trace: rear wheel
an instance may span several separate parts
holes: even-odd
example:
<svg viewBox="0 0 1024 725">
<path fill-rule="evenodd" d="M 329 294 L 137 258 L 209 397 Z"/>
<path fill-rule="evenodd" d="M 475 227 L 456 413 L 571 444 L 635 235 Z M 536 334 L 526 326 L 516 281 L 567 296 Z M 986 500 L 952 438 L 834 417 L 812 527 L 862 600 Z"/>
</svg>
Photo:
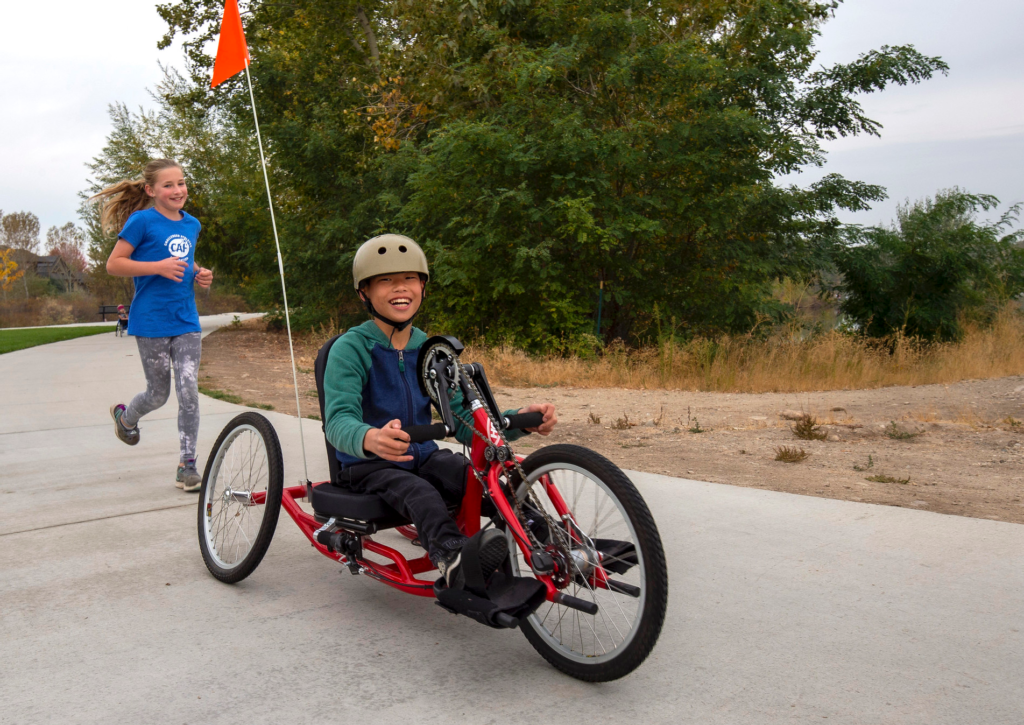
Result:
<svg viewBox="0 0 1024 725">
<path fill-rule="evenodd" d="M 598 606 L 594 616 L 554 602 L 546 602 L 520 624 L 525 636 L 546 660 L 563 672 L 586 681 L 606 681 L 620 678 L 636 669 L 651 652 L 660 634 L 667 606 L 667 571 L 662 545 L 653 517 L 633 483 L 616 465 L 593 451 L 573 445 L 553 445 L 534 452 L 521 463 L 527 480 L 513 474 L 511 481 L 528 526 L 538 541 L 552 554 L 561 571 L 554 578 L 562 593 Z M 517 545 L 510 539 L 512 573 L 518 576 L 534 575 Z M 568 527 L 556 509 L 555 502 L 560 496 L 576 525 Z M 611 584 L 602 587 L 597 569 L 602 569 Z"/>
<path fill-rule="evenodd" d="M 274 428 L 266 418 L 253 412 L 245 412 L 232 419 L 218 437 L 205 470 L 199 499 L 198 526 L 200 548 L 207 567 L 214 577 L 225 583 L 235 583 L 247 577 L 258 566 L 266 552 L 275 531 L 280 509 L 283 489 L 283 472 L 281 448 Z"/>
</svg>

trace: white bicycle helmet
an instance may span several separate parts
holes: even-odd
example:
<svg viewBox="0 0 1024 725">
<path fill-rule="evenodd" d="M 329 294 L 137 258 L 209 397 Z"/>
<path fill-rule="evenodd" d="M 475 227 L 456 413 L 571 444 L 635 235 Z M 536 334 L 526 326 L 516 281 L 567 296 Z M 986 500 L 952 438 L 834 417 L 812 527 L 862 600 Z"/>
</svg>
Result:
<svg viewBox="0 0 1024 725">
<path fill-rule="evenodd" d="M 373 238 L 363 243 L 356 253 L 353 260 L 353 274 L 354 286 L 357 291 L 363 282 L 378 275 L 412 271 L 423 275 L 429 280 L 429 270 L 426 256 L 418 244 L 410 238 L 395 234 L 385 234 Z"/>
<path fill-rule="evenodd" d="M 383 234 L 364 242 L 356 253 L 353 260 L 353 279 L 355 289 L 359 292 L 361 286 L 365 281 L 380 275 L 404 272 L 418 272 L 425 283 L 429 280 L 429 270 L 426 256 L 418 244 L 410 238 L 395 234 Z M 382 315 L 375 310 L 369 299 L 360 293 L 364 305 L 369 313 L 391 326 L 397 331 L 403 330 L 410 325 L 418 312 L 404 322 L 396 322 Z"/>
</svg>

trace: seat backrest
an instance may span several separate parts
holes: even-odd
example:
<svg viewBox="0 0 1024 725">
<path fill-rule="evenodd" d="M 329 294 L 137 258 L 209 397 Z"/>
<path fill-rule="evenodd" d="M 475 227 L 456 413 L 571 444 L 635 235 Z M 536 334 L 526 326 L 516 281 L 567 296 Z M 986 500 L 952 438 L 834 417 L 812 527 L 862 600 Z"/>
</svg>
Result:
<svg viewBox="0 0 1024 725">
<path fill-rule="evenodd" d="M 325 434 L 324 439 L 327 451 L 331 483 L 337 484 L 339 480 L 339 474 L 340 470 L 339 461 L 336 454 L 336 450 L 326 438 L 326 420 L 325 411 L 324 378 L 325 370 L 330 351 L 336 341 L 341 335 L 336 335 L 328 340 L 319 351 L 315 363 L 314 369 L 315 381 L 318 395 L 322 428 Z"/>
</svg>

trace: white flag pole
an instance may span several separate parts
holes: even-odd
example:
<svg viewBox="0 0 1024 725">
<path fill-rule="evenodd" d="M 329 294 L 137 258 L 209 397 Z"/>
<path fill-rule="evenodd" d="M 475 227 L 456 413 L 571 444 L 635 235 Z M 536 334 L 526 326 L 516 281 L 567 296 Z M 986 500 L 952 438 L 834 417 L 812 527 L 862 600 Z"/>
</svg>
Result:
<svg viewBox="0 0 1024 725">
<path fill-rule="evenodd" d="M 308 471 L 302 426 L 302 420 L 299 399 L 297 376 L 291 332 L 283 263 L 276 226 L 269 182 L 259 127 L 249 69 L 249 62 L 247 57 L 245 64 L 245 70 L 252 107 L 262 167 L 266 188 L 274 236 L 282 288 L 286 320 L 286 324 L 293 377 L 297 412 L 299 420 L 300 441 L 302 449 L 304 472 L 306 481 L 309 481 Z"/>
</svg>

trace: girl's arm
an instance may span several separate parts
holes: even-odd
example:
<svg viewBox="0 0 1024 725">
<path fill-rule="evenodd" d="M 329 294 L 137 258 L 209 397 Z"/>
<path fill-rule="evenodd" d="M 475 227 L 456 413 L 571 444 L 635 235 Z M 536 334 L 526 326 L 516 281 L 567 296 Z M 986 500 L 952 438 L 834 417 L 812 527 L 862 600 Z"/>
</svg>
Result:
<svg viewBox="0 0 1024 725">
<path fill-rule="evenodd" d="M 196 264 L 193 264 L 195 281 L 203 288 L 208 288 L 212 285 L 213 277 L 213 272 L 211 269 L 203 268 Z"/>
<path fill-rule="evenodd" d="M 130 256 L 134 250 L 133 246 L 123 239 L 118 239 L 106 265 L 107 272 L 114 276 L 127 277 L 157 275 L 162 276 L 173 281 L 181 281 L 188 265 L 186 261 L 172 256 L 156 262 L 145 262 L 132 260 Z"/>
</svg>

